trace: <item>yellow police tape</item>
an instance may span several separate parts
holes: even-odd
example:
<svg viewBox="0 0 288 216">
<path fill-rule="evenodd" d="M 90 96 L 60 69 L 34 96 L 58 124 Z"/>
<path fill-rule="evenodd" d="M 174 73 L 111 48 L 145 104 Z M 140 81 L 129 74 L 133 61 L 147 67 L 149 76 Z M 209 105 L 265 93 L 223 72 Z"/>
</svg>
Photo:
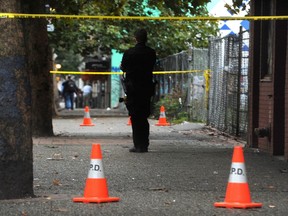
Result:
<svg viewBox="0 0 288 216">
<path fill-rule="evenodd" d="M 253 21 L 260 20 L 284 20 L 288 19 L 288 15 L 280 16 L 246 16 L 242 17 L 238 16 L 226 16 L 220 17 L 206 16 L 184 17 L 169 17 L 165 16 L 161 17 L 137 16 L 112 16 L 82 15 L 74 15 L 52 14 L 36 14 L 14 13 L 0 13 L 0 18 L 8 18 L 12 19 L 17 18 L 35 18 L 64 19 L 95 19 L 102 20 L 106 19 L 111 20 L 143 20 L 141 21 L 148 20 L 161 20 L 184 21 L 198 21 L 196 20 L 206 21 L 233 20 L 255 20 Z"/>
<path fill-rule="evenodd" d="M 84 74 L 93 75 L 121 75 L 124 73 L 122 72 L 94 72 L 88 71 L 90 72 L 85 71 L 81 72 L 73 71 L 50 71 L 51 74 L 73 74 L 86 75 Z M 187 73 L 204 72 L 208 70 L 188 70 L 186 71 L 154 71 L 153 74 L 180 74 Z"/>
<path fill-rule="evenodd" d="M 124 73 L 122 72 L 89 72 L 85 71 L 81 72 L 71 71 L 50 71 L 51 74 L 78 74 L 83 75 L 87 74 L 92 75 L 120 75 Z"/>
</svg>

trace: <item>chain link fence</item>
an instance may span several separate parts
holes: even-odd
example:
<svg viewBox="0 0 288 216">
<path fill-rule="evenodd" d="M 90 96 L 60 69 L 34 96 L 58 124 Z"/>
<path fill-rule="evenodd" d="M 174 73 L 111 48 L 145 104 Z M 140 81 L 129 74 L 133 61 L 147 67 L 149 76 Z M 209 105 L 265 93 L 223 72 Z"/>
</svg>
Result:
<svg viewBox="0 0 288 216">
<path fill-rule="evenodd" d="M 191 48 L 187 51 L 172 55 L 160 60 L 158 64 L 158 70 L 163 71 L 179 71 L 179 73 L 172 74 L 166 73 L 168 74 L 155 75 L 155 78 L 158 82 L 158 88 L 156 92 L 156 97 L 158 101 L 163 97 L 168 94 L 172 94 L 176 97 L 178 96 L 179 103 L 179 107 L 178 112 L 187 112 L 189 120 L 193 121 L 202 122 L 206 122 L 207 110 L 202 108 L 206 106 L 206 102 L 205 87 L 204 70 L 208 68 L 208 49 Z M 192 73 L 187 72 L 192 70 Z"/>
<path fill-rule="evenodd" d="M 159 85 L 158 94 L 160 97 L 166 94 L 170 94 L 174 92 L 172 91 L 179 90 L 180 92 L 184 92 L 187 86 L 187 74 L 183 73 L 178 73 L 170 74 L 166 73 L 168 74 L 155 75 L 155 79 L 158 81 Z M 187 52 L 183 50 L 183 52 L 173 55 L 172 55 L 160 60 L 159 61 L 157 66 L 159 71 L 185 71 L 189 69 L 189 57 Z"/>
<path fill-rule="evenodd" d="M 242 32 L 241 29 L 239 35 L 232 35 L 222 38 L 217 38 L 211 39 L 209 49 L 201 49 L 193 48 L 160 60 L 158 64 L 158 70 L 169 71 L 183 71 L 183 73 L 155 75 L 155 78 L 159 83 L 156 93 L 156 100 L 158 101 L 167 94 L 172 94 L 179 95 L 179 110 L 187 112 L 190 121 L 204 122 L 208 125 L 234 136 L 245 138 L 247 133 L 248 117 L 248 79 L 249 35 L 248 31 Z M 190 73 L 184 73 L 188 70 L 196 70 Z M 206 72 L 209 67 L 211 73 Z"/>
<path fill-rule="evenodd" d="M 208 100 L 207 102 L 208 94 L 208 90 L 206 81 L 205 76 L 206 71 L 208 67 L 209 58 L 208 53 L 209 49 L 203 49 L 193 48 L 192 50 L 191 67 L 192 70 L 200 70 L 200 72 L 194 72 L 190 74 L 191 78 L 191 87 L 187 90 L 191 92 L 187 94 L 189 99 L 190 98 L 187 105 L 189 109 L 188 108 L 189 116 L 190 116 L 189 120 L 199 122 L 206 122 L 207 114 Z"/>
<path fill-rule="evenodd" d="M 211 40 L 210 44 L 209 53 L 210 65 L 211 73 L 209 93 L 209 109 L 207 119 L 207 124 L 219 130 L 235 136 L 237 136 L 245 138 L 247 133 L 248 117 L 248 61 L 249 53 L 248 49 L 249 43 L 249 36 L 248 32 L 240 32 L 239 35 L 232 35 L 222 38 Z"/>
</svg>

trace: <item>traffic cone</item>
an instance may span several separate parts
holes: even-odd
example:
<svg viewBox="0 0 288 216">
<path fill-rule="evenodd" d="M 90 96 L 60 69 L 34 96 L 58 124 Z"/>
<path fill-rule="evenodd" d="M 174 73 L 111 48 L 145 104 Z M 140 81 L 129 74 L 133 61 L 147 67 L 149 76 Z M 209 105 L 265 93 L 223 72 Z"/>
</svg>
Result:
<svg viewBox="0 0 288 216">
<path fill-rule="evenodd" d="M 215 208 L 216 207 L 233 208 L 244 208 L 242 209 L 251 208 L 257 208 L 262 207 L 262 203 L 253 203 L 251 200 L 249 186 L 247 182 L 247 179 L 245 165 L 244 161 L 243 150 L 241 146 L 235 146 L 234 149 L 232 160 L 232 166 L 231 164 L 230 174 L 226 191 L 226 196 L 224 202 L 218 202 L 214 203 Z"/>
<path fill-rule="evenodd" d="M 75 202 L 92 203 L 115 202 L 121 200 L 117 197 L 109 197 L 108 193 L 107 184 L 106 178 L 104 177 L 104 173 L 102 161 L 102 156 L 100 144 L 92 144 L 91 156 L 91 160 L 88 174 L 88 178 L 86 180 L 86 185 L 84 191 L 84 195 L 83 197 L 79 197 L 73 198 L 74 203 Z"/>
<path fill-rule="evenodd" d="M 94 123 L 93 125 L 92 121 L 90 117 L 89 108 L 87 105 L 85 108 L 84 115 L 83 123 L 79 126 L 94 126 Z"/>
<path fill-rule="evenodd" d="M 131 117 L 130 115 L 127 123 L 127 125 L 131 126 L 129 125 L 132 125 L 131 121 Z"/>
<path fill-rule="evenodd" d="M 166 120 L 165 110 L 164 106 L 161 106 L 160 109 L 160 115 L 158 123 L 157 122 L 156 126 L 170 126 L 170 122 L 169 124 Z"/>
</svg>

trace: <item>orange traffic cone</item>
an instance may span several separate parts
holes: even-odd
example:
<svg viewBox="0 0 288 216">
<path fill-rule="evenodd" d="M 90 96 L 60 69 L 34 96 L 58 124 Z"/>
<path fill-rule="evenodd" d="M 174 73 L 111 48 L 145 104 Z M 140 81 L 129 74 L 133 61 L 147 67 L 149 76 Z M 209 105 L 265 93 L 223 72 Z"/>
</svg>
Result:
<svg viewBox="0 0 288 216">
<path fill-rule="evenodd" d="M 94 126 L 94 123 L 93 125 L 92 121 L 90 117 L 89 108 L 87 105 L 85 108 L 84 115 L 83 124 L 79 125 L 82 126 Z"/>
<path fill-rule="evenodd" d="M 102 156 L 100 144 L 92 144 L 91 159 L 88 175 L 88 177 L 86 180 L 86 185 L 84 191 L 84 197 L 79 197 L 73 198 L 74 203 L 75 202 L 92 203 L 115 202 L 121 200 L 117 197 L 109 197 L 108 193 L 107 184 L 106 178 L 104 177 L 104 173 L 102 161 Z"/>
<path fill-rule="evenodd" d="M 218 202 L 214 203 L 215 208 L 216 207 L 233 208 L 255 208 L 262 207 L 262 203 L 252 203 L 250 195 L 249 184 L 248 186 L 244 161 L 243 150 L 241 146 L 235 146 L 234 149 L 230 174 L 226 191 L 226 195 L 225 200 L 224 202 Z"/>
<path fill-rule="evenodd" d="M 127 123 L 127 125 L 131 126 L 129 125 L 132 125 L 131 121 L 131 117 L 130 115 Z"/>
<path fill-rule="evenodd" d="M 160 115 L 158 123 L 157 122 L 156 126 L 170 126 L 170 123 L 166 122 L 166 119 L 165 110 L 164 106 L 161 106 L 160 109 Z"/>
</svg>

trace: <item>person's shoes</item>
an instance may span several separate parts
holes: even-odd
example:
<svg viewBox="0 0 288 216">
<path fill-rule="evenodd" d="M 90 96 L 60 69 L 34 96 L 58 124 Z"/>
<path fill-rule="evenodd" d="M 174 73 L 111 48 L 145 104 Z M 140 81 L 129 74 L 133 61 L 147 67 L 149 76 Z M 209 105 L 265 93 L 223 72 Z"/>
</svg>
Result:
<svg viewBox="0 0 288 216">
<path fill-rule="evenodd" d="M 148 152 L 148 149 L 146 148 L 138 148 L 132 147 L 134 148 L 130 148 L 129 151 L 129 152 L 138 153 L 143 153 Z"/>
</svg>

